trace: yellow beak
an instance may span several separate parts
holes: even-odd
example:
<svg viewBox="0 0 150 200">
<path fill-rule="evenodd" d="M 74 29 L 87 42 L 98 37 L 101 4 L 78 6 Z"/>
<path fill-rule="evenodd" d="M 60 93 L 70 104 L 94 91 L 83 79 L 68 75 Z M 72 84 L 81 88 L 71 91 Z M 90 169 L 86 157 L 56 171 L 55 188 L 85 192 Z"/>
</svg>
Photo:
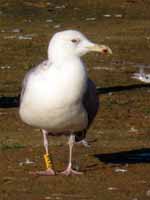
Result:
<svg viewBox="0 0 150 200">
<path fill-rule="evenodd" d="M 89 51 L 100 52 L 102 54 L 112 54 L 112 51 L 108 46 L 104 45 L 93 44 L 93 45 L 88 47 Z"/>
</svg>

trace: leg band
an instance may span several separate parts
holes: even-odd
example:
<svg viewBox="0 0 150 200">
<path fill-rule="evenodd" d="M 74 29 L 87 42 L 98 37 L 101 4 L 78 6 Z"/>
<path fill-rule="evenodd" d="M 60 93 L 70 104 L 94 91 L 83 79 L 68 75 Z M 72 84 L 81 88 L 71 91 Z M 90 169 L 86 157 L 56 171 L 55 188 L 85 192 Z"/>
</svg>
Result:
<svg viewBox="0 0 150 200">
<path fill-rule="evenodd" d="M 44 154 L 44 158 L 47 170 L 48 168 L 52 168 L 52 162 L 50 158 L 49 154 Z"/>
</svg>

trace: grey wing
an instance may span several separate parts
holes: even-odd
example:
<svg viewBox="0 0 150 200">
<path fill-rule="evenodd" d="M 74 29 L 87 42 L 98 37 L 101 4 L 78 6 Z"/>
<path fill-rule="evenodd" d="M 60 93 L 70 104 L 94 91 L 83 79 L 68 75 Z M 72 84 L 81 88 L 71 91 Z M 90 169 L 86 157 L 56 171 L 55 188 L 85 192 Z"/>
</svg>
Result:
<svg viewBox="0 0 150 200">
<path fill-rule="evenodd" d="M 88 115 L 88 127 L 90 126 L 95 117 L 99 107 L 99 99 L 97 94 L 96 93 L 96 87 L 93 81 L 89 79 L 88 80 L 87 89 L 85 94 L 83 98 L 83 104 L 86 111 Z"/>
<path fill-rule="evenodd" d="M 75 136 L 75 141 L 78 142 L 86 142 L 85 140 L 86 134 L 86 130 L 88 129 L 95 117 L 99 107 L 99 99 L 97 94 L 96 93 L 96 87 L 93 81 L 89 79 L 88 80 L 87 85 L 87 89 L 83 97 L 83 105 L 87 113 L 88 117 L 88 124 L 87 129 L 76 133 Z M 86 146 L 88 146 L 87 144 Z"/>
<path fill-rule="evenodd" d="M 29 70 L 26 74 L 23 80 L 22 84 L 22 88 L 20 96 L 20 103 L 21 103 L 26 89 L 28 82 L 28 81 L 30 77 L 33 73 L 38 73 L 40 69 L 41 70 L 45 65 L 46 67 L 48 63 L 47 59 L 46 61 L 43 61 L 42 63 L 35 67 Z"/>
<path fill-rule="evenodd" d="M 33 71 L 35 71 L 35 68 L 33 68 L 29 70 L 26 74 L 22 82 L 22 88 L 20 96 L 20 102 L 21 104 L 25 91 L 27 86 L 28 80 Z"/>
</svg>

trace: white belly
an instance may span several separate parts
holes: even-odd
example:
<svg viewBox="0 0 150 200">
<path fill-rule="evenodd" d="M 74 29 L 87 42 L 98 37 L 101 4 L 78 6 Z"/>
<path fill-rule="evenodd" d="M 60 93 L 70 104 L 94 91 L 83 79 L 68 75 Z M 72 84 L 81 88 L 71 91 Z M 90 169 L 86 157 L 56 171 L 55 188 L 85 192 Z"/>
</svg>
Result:
<svg viewBox="0 0 150 200">
<path fill-rule="evenodd" d="M 28 81 L 22 100 L 20 107 L 19 113 L 23 121 L 29 125 L 37 127 L 48 130 L 50 132 L 56 133 L 65 132 L 73 132 L 82 130 L 86 128 L 88 123 L 88 119 L 87 114 L 82 104 L 82 98 L 84 94 L 86 87 L 86 74 L 83 68 L 76 69 L 69 66 L 69 77 L 65 71 L 60 73 L 57 69 L 51 72 L 44 71 L 39 75 L 33 75 Z M 78 69 L 79 73 L 76 73 Z"/>
<path fill-rule="evenodd" d="M 45 129 L 52 133 L 69 132 L 73 132 L 82 130 L 86 128 L 88 121 L 87 114 L 82 106 L 83 105 L 78 105 L 70 106 L 62 108 L 50 108 L 37 109 L 37 107 L 28 107 L 22 104 L 20 108 L 20 115 L 23 121 L 28 124 L 36 127 Z"/>
</svg>

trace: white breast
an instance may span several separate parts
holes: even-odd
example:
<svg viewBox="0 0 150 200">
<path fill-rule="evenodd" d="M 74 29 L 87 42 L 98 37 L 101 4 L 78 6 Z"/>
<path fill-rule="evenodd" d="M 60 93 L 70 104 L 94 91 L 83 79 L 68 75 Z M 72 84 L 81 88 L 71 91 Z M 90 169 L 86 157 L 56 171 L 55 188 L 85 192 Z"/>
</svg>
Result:
<svg viewBox="0 0 150 200">
<path fill-rule="evenodd" d="M 79 59 L 71 60 L 72 61 L 67 60 L 67 62 L 61 63 L 61 66 L 53 66 L 44 68 L 38 71 L 33 72 L 30 76 L 27 82 L 24 95 L 20 107 L 20 115 L 23 121 L 30 125 L 35 126 L 41 128 L 47 129 L 52 132 L 68 131 L 78 131 L 84 129 L 87 125 L 88 121 L 87 118 L 87 114 L 82 104 L 82 98 L 85 92 L 86 88 L 87 75 L 84 66 Z"/>
</svg>

